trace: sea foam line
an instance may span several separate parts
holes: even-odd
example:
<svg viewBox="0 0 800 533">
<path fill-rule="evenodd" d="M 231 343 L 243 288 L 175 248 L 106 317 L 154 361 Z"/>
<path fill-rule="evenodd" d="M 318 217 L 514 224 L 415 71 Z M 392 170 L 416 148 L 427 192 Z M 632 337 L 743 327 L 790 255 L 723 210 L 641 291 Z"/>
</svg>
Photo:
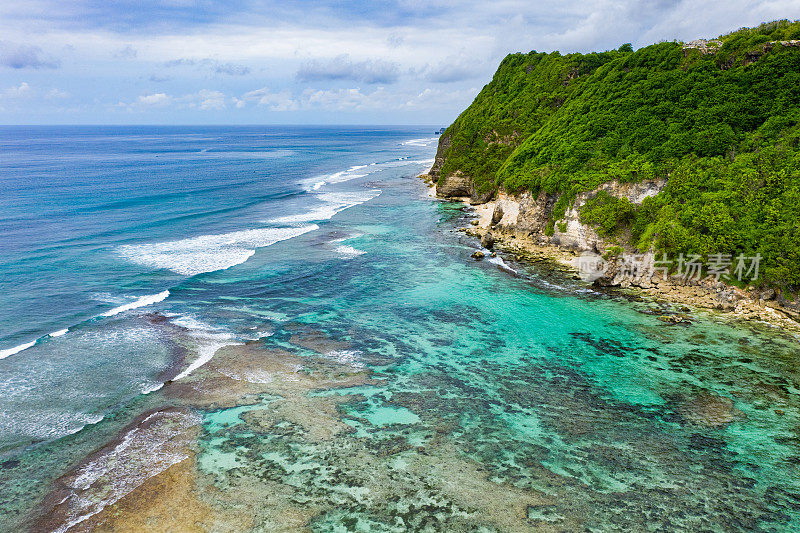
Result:
<svg viewBox="0 0 800 533">
<path fill-rule="evenodd" d="M 108 317 L 113 316 L 126 311 L 160 302 L 167 298 L 170 294 L 169 289 L 156 294 L 143 296 L 132 302 L 119 306 L 101 314 L 101 316 Z"/>
<path fill-rule="evenodd" d="M 126 311 L 154 304 L 162 301 L 170 295 L 169 289 L 156 294 L 141 296 L 134 301 L 114 308 L 88 320 L 92 320 L 101 317 L 111 317 Z M 50 333 L 33 340 L 8 349 L 0 350 L 0 360 L 16 354 L 34 346 L 43 339 L 61 337 L 69 332 L 69 328 L 65 328 Z"/>
<path fill-rule="evenodd" d="M 20 352 L 31 347 L 35 345 L 38 339 L 8 349 L 0 350 L 0 360 Z"/>
<path fill-rule="evenodd" d="M 300 227 L 258 228 L 221 234 L 204 235 L 173 241 L 119 246 L 116 251 L 119 255 L 135 263 L 152 268 L 171 270 L 182 275 L 189 276 L 226 269 L 245 262 L 254 254 L 257 248 L 266 247 L 281 241 L 293 238 L 319 228 L 315 223 Z"/>
<path fill-rule="evenodd" d="M 369 190 L 354 192 L 328 192 L 318 193 L 314 196 L 323 204 L 312 207 L 306 212 L 278 217 L 272 219 L 266 222 L 277 224 L 312 222 L 318 222 L 328 220 L 343 210 L 362 204 L 380 195 L 382 191 L 379 189 L 369 189 Z"/>
<path fill-rule="evenodd" d="M 411 139 L 403 142 L 402 141 L 401 145 L 406 146 L 428 146 L 438 140 L 438 137 L 428 137 L 424 138 Z"/>
<path fill-rule="evenodd" d="M 235 340 L 233 334 L 197 320 L 191 316 L 182 316 L 172 321 L 175 324 L 186 328 L 190 330 L 190 336 L 198 341 L 196 352 L 197 357 L 190 365 L 172 379 L 174 381 L 180 380 L 188 376 L 211 360 L 219 349 L 228 346 L 242 345 L 242 343 Z"/>
</svg>

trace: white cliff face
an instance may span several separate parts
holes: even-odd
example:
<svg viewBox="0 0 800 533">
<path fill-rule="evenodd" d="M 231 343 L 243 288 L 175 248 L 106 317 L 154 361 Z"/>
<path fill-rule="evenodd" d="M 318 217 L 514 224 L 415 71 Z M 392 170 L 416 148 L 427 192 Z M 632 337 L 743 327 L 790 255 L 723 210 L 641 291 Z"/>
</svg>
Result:
<svg viewBox="0 0 800 533">
<path fill-rule="evenodd" d="M 641 204 L 646 198 L 654 196 L 662 190 L 667 182 L 664 178 L 659 180 L 650 180 L 637 183 L 620 183 L 615 180 L 602 184 L 593 191 L 582 193 L 577 196 L 572 206 L 568 209 L 562 222 L 566 222 L 566 231 L 561 232 L 557 224 L 554 232 L 553 239 L 563 246 L 571 247 L 581 251 L 595 251 L 601 253 L 605 251 L 606 245 L 603 240 L 594 229 L 580 222 L 579 214 L 580 210 L 590 198 L 594 197 L 599 191 L 604 191 L 612 196 L 622 199 L 626 199 L 634 204 Z"/>
<path fill-rule="evenodd" d="M 492 218 L 487 217 L 482 221 L 484 226 L 496 225 L 500 230 L 524 233 L 540 240 L 581 251 L 593 251 L 602 253 L 608 246 L 593 228 L 582 223 L 579 217 L 579 212 L 586 202 L 600 191 L 604 191 L 618 198 L 624 198 L 635 204 L 641 204 L 644 199 L 658 194 L 665 187 L 666 179 L 660 179 L 634 183 L 621 183 L 614 181 L 604 183 L 595 190 L 579 194 L 566 212 L 564 218 L 558 221 L 552 237 L 545 235 L 545 229 L 558 196 L 542 192 L 535 197 L 529 192 L 514 195 L 503 192 L 498 193 L 496 200 L 488 204 L 484 209 L 492 209 Z M 565 229 L 562 232 L 558 225 Z"/>
</svg>

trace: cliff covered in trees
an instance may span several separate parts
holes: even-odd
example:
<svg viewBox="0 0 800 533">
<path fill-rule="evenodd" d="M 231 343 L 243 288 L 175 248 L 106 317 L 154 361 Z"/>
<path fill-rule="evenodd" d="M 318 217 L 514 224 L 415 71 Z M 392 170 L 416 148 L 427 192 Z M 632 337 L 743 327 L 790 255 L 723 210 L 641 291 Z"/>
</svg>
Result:
<svg viewBox="0 0 800 533">
<path fill-rule="evenodd" d="M 791 293 L 800 291 L 800 22 L 780 21 L 733 32 L 709 41 L 665 42 L 634 50 L 627 44 L 614 51 L 587 54 L 533 53 L 507 55 L 492 80 L 442 136 L 432 173 L 440 196 L 471 196 L 473 203 L 483 203 L 500 193 L 540 198 L 543 234 L 556 237 L 573 215 L 604 239 L 632 250 L 679 254 L 762 256 L 760 283 Z M 659 192 L 637 203 L 606 193 L 602 185 L 606 183 L 660 183 Z"/>
</svg>

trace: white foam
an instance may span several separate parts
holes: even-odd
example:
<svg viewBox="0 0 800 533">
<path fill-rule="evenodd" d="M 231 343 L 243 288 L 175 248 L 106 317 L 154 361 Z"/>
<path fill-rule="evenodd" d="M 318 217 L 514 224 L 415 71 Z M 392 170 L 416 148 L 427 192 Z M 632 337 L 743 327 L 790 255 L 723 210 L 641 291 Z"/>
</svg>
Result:
<svg viewBox="0 0 800 533">
<path fill-rule="evenodd" d="M 362 352 L 358 350 L 334 350 L 336 351 L 331 351 L 324 354 L 325 357 L 332 359 L 341 364 L 345 364 L 354 367 L 360 368 L 364 367 L 364 363 L 359 360 Z"/>
<path fill-rule="evenodd" d="M 67 328 L 63 328 L 65 329 L 58 330 L 50 333 L 49 336 L 52 337 L 59 337 L 65 335 L 70 330 Z"/>
<path fill-rule="evenodd" d="M 339 255 L 346 259 L 352 259 L 359 256 L 366 254 L 366 252 L 362 250 L 357 249 L 347 245 L 339 245 L 335 250 Z"/>
<path fill-rule="evenodd" d="M 209 362 L 213 357 L 217 350 L 225 346 L 240 345 L 243 343 L 235 341 L 233 334 L 219 327 L 212 326 L 198 320 L 191 316 L 181 316 L 171 321 L 176 325 L 190 329 L 189 335 L 197 342 L 196 349 L 196 359 L 185 369 L 172 379 L 176 381 L 186 377 Z"/>
<path fill-rule="evenodd" d="M 313 207 L 309 211 L 302 213 L 283 216 L 272 219 L 266 222 L 277 224 L 286 224 L 310 222 L 318 222 L 331 219 L 335 215 L 344 210 L 366 202 L 380 195 L 382 191 L 378 189 L 368 189 L 370 190 L 351 192 L 330 192 L 318 193 L 315 197 L 324 204 Z"/>
<path fill-rule="evenodd" d="M 301 181 L 301 184 L 305 185 L 307 191 L 311 192 L 316 191 L 327 184 L 336 183 L 340 183 L 367 176 L 371 172 L 359 173 L 358 171 L 375 164 L 374 162 L 370 165 L 358 165 L 352 166 L 346 170 L 340 171 L 325 175 L 317 176 L 308 180 Z"/>
<path fill-rule="evenodd" d="M 499 255 L 495 257 L 490 257 L 488 261 L 496 265 L 501 269 L 515 274 L 518 272 L 506 263 L 504 261 Z"/>
<path fill-rule="evenodd" d="M 62 503 L 68 511 L 68 519 L 55 532 L 64 533 L 102 510 L 143 484 L 147 480 L 189 457 L 187 450 L 192 437 L 189 428 L 202 422 L 198 415 L 179 412 L 169 413 L 159 412 L 149 416 L 138 426 L 129 431 L 113 449 L 104 449 L 97 453 L 65 481 L 65 488 L 69 491 Z"/>
<path fill-rule="evenodd" d="M 129 310 L 154 304 L 162 301 L 167 298 L 170 294 L 168 290 L 152 295 L 148 295 L 137 298 L 135 301 L 120 306 L 112 309 L 99 316 L 110 317 Z"/>
<path fill-rule="evenodd" d="M 200 345 L 197 350 L 197 358 L 185 369 L 176 376 L 172 381 L 178 381 L 188 376 L 192 373 L 206 364 L 213 359 L 214 354 L 222 347 L 234 345 L 240 345 L 243 343 L 235 342 L 208 342 L 208 343 Z"/>
<path fill-rule="evenodd" d="M 22 344 L 15 347 L 3 350 L 0 350 L 0 360 L 10 356 L 20 352 L 31 347 L 35 345 L 37 341 L 36 340 L 26 343 Z"/>
<path fill-rule="evenodd" d="M 361 174 L 353 173 L 348 171 L 348 172 L 337 173 L 333 175 L 327 179 L 327 183 L 340 183 L 363 177 L 367 176 L 369 174 Z"/>
<path fill-rule="evenodd" d="M 438 137 L 430 137 L 426 138 L 411 139 L 400 143 L 404 146 L 428 146 L 434 142 L 438 141 Z"/>
<path fill-rule="evenodd" d="M 289 215 L 278 217 L 268 222 L 281 224 L 286 223 L 301 223 L 327 220 L 331 218 L 337 213 L 343 209 L 333 204 L 329 204 L 316 207 L 307 212 L 293 215 Z"/>
<path fill-rule="evenodd" d="M 342 192 L 326 192 L 318 194 L 317 196 L 320 200 L 334 204 L 339 204 L 348 207 L 366 202 L 380 195 L 382 191 L 379 189 L 367 189 L 362 191 Z"/>
<path fill-rule="evenodd" d="M 67 413 L 54 409 L 40 409 L 35 412 L 25 412 L 23 417 L 18 411 L 13 413 L 0 411 L 0 432 L 15 435 L 20 435 L 35 439 L 48 440 L 79 432 L 88 425 L 95 424 L 104 419 L 103 415 L 78 412 L 74 413 Z"/>
<path fill-rule="evenodd" d="M 143 395 L 146 395 L 161 389 L 165 384 L 161 382 L 152 382 L 150 383 L 146 383 L 141 386 L 140 391 Z"/>
<path fill-rule="evenodd" d="M 195 333 L 202 332 L 200 333 L 216 332 L 221 330 L 221 328 L 215 327 L 200 321 L 190 315 L 169 315 L 177 318 L 171 320 L 172 323 L 181 327 L 191 330 Z"/>
<path fill-rule="evenodd" d="M 119 255 L 136 263 L 158 269 L 168 269 L 180 274 L 189 276 L 226 269 L 244 262 L 252 256 L 257 248 L 269 246 L 277 242 L 293 238 L 319 228 L 313 224 L 300 227 L 264 228 L 238 231 L 222 234 L 203 235 L 185 239 L 160 243 L 132 245 L 123 245 L 118 248 Z"/>
</svg>

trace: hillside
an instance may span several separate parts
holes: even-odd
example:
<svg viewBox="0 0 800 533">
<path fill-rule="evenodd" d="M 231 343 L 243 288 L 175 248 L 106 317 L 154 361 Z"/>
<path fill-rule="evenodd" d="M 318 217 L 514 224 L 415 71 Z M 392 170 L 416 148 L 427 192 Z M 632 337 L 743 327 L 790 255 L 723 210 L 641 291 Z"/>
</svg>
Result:
<svg viewBox="0 0 800 533">
<path fill-rule="evenodd" d="M 762 283 L 795 294 L 800 288 L 800 30 L 800 22 L 779 21 L 739 30 L 710 41 L 658 43 L 635 51 L 627 44 L 614 51 L 588 54 L 512 54 L 504 59 L 493 79 L 442 136 L 433 173 L 444 196 L 468 193 L 479 203 L 497 192 L 547 194 L 555 201 L 548 213 L 547 232 L 550 236 L 578 194 L 596 189 L 600 184 L 613 180 L 618 183 L 665 180 L 663 191 L 639 204 L 599 193 L 581 207 L 580 220 L 595 227 L 598 233 L 631 249 L 690 254 L 762 254 Z"/>
</svg>

